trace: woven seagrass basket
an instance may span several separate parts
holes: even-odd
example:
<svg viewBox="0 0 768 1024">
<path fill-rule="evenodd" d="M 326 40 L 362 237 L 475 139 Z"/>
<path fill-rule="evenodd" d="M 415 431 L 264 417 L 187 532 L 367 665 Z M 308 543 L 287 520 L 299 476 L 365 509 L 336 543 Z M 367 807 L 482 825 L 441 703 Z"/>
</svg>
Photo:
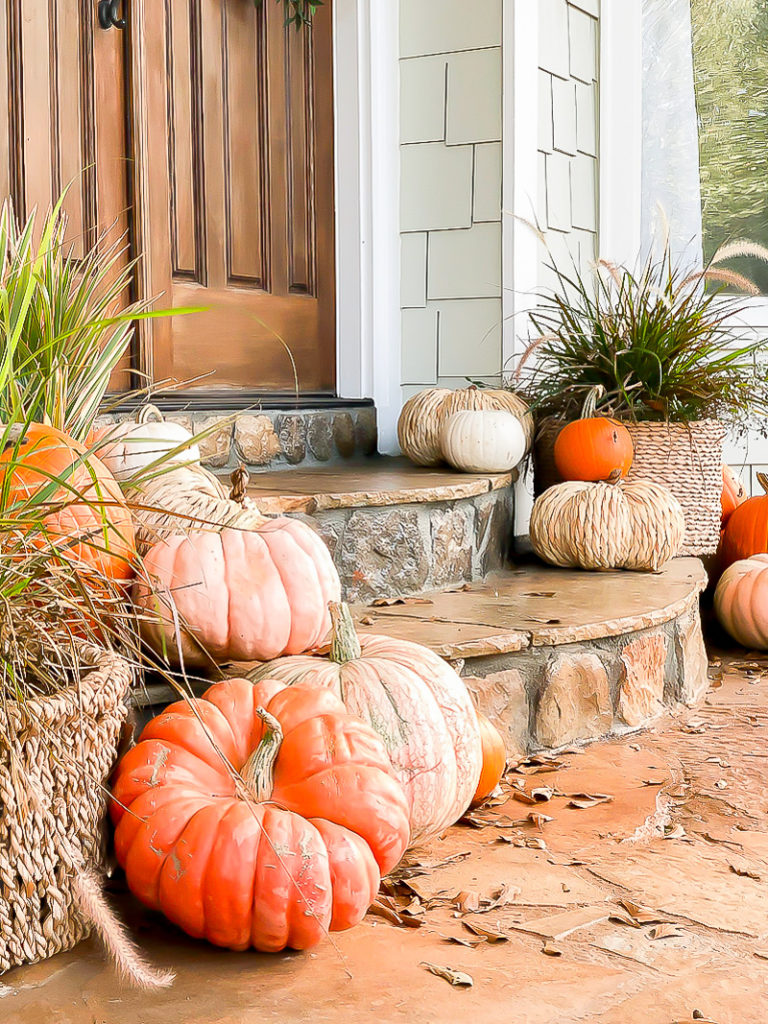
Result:
<svg viewBox="0 0 768 1024">
<path fill-rule="evenodd" d="M 726 429 L 719 420 L 708 419 L 686 423 L 642 422 L 625 424 L 632 437 L 635 453 L 628 481 L 645 479 L 664 485 L 677 498 L 683 509 L 686 527 L 681 555 L 700 556 L 714 554 L 720 538 L 723 447 Z M 554 464 L 554 442 L 564 422 L 546 417 L 538 423 L 534 447 L 534 488 L 537 495 L 561 480 Z"/>
<path fill-rule="evenodd" d="M 104 653 L 79 683 L 48 698 L 35 698 L 23 703 L 11 702 L 0 710 L 0 972 L 23 963 L 33 963 L 72 947 L 90 933 L 90 925 L 79 910 L 74 881 L 81 868 L 103 868 L 107 801 L 106 784 L 117 757 L 121 729 L 127 715 L 126 696 L 132 680 L 132 669 L 119 655 Z"/>
</svg>

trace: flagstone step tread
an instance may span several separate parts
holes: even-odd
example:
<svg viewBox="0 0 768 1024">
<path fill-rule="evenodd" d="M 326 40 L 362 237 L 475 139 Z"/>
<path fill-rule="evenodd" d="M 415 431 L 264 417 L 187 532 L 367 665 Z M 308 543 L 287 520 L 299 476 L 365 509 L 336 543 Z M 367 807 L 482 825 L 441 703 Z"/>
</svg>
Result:
<svg viewBox="0 0 768 1024">
<path fill-rule="evenodd" d="M 672 559 L 659 573 L 607 572 L 603 573 L 551 568 L 537 563 L 491 575 L 488 579 L 443 591 L 403 598 L 402 602 L 383 606 L 356 604 L 352 609 L 361 632 L 380 633 L 421 643 L 447 659 L 454 660 L 512 653 L 535 647 L 550 647 L 595 640 L 651 628 L 675 619 L 696 603 L 708 580 L 702 563 L 695 558 Z"/>
<path fill-rule="evenodd" d="M 455 471 L 448 467 L 428 468 L 415 466 L 405 458 L 378 456 L 351 465 L 291 470 L 266 471 L 252 476 L 248 488 L 249 494 L 265 514 L 277 514 L 303 512 L 309 514 L 324 510 L 432 503 L 465 499 L 508 488 L 517 478 L 517 472 L 494 474 L 468 474 Z"/>
</svg>

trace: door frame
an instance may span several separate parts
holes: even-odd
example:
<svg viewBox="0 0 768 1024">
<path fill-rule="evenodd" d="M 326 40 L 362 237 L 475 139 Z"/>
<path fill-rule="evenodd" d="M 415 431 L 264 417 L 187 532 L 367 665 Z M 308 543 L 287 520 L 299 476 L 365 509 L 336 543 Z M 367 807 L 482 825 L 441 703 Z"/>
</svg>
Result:
<svg viewBox="0 0 768 1024">
<path fill-rule="evenodd" d="M 378 412 L 381 451 L 396 450 L 396 425 L 401 403 L 400 362 L 399 115 L 399 3 L 373 0 L 335 0 L 333 13 L 334 77 L 335 190 L 337 402 L 374 401 Z M 143 244 L 143 230 L 149 219 L 147 204 L 150 161 L 146 112 L 145 38 L 135 27 L 142 25 L 148 0 L 132 0 L 128 30 L 128 76 L 126 86 L 130 97 L 129 150 L 132 156 L 132 237 L 136 252 L 143 254 L 137 270 L 137 292 L 140 297 L 151 294 L 151 254 Z M 141 323 L 138 329 L 135 356 L 147 373 L 152 371 L 152 351 L 148 323 Z M 217 395 L 213 390 L 195 395 L 194 405 L 216 406 Z M 332 405 L 334 398 L 306 396 L 302 404 Z M 232 406 L 232 394 L 221 400 Z"/>
</svg>

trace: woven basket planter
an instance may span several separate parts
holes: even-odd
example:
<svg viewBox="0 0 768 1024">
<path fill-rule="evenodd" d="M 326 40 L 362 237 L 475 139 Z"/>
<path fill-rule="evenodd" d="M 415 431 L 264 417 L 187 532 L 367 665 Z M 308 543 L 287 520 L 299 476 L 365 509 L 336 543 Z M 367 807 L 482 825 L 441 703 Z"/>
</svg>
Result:
<svg viewBox="0 0 768 1024">
<path fill-rule="evenodd" d="M 726 429 L 720 421 L 709 419 L 686 424 L 655 422 L 625 423 L 634 443 L 635 453 L 628 481 L 644 479 L 662 484 L 677 498 L 683 509 L 686 527 L 681 555 L 699 556 L 712 554 L 716 551 L 720 536 L 723 447 Z M 547 417 L 538 424 L 534 448 L 534 488 L 537 495 L 561 480 L 554 464 L 554 441 L 563 423 Z"/>
<path fill-rule="evenodd" d="M 0 927 L 0 972 L 23 963 L 33 963 L 72 947 L 90 933 L 90 926 L 78 908 L 74 880 L 82 867 L 103 869 L 107 802 L 106 784 L 116 760 L 121 730 L 127 714 L 125 698 L 133 678 L 129 664 L 115 654 L 104 654 L 91 672 L 84 674 L 79 684 L 48 698 L 36 698 L 24 704 L 11 702 L 0 711 Z"/>
</svg>

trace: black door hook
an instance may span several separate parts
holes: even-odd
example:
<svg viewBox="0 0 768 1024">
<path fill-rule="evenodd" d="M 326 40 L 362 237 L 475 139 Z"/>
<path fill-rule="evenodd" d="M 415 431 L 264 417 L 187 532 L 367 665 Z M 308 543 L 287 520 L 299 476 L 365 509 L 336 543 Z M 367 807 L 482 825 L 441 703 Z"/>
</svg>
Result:
<svg viewBox="0 0 768 1024">
<path fill-rule="evenodd" d="M 100 27 L 105 30 L 113 27 L 120 29 L 126 28 L 126 19 L 119 14 L 121 0 L 100 0 L 98 7 L 98 19 Z"/>
</svg>

